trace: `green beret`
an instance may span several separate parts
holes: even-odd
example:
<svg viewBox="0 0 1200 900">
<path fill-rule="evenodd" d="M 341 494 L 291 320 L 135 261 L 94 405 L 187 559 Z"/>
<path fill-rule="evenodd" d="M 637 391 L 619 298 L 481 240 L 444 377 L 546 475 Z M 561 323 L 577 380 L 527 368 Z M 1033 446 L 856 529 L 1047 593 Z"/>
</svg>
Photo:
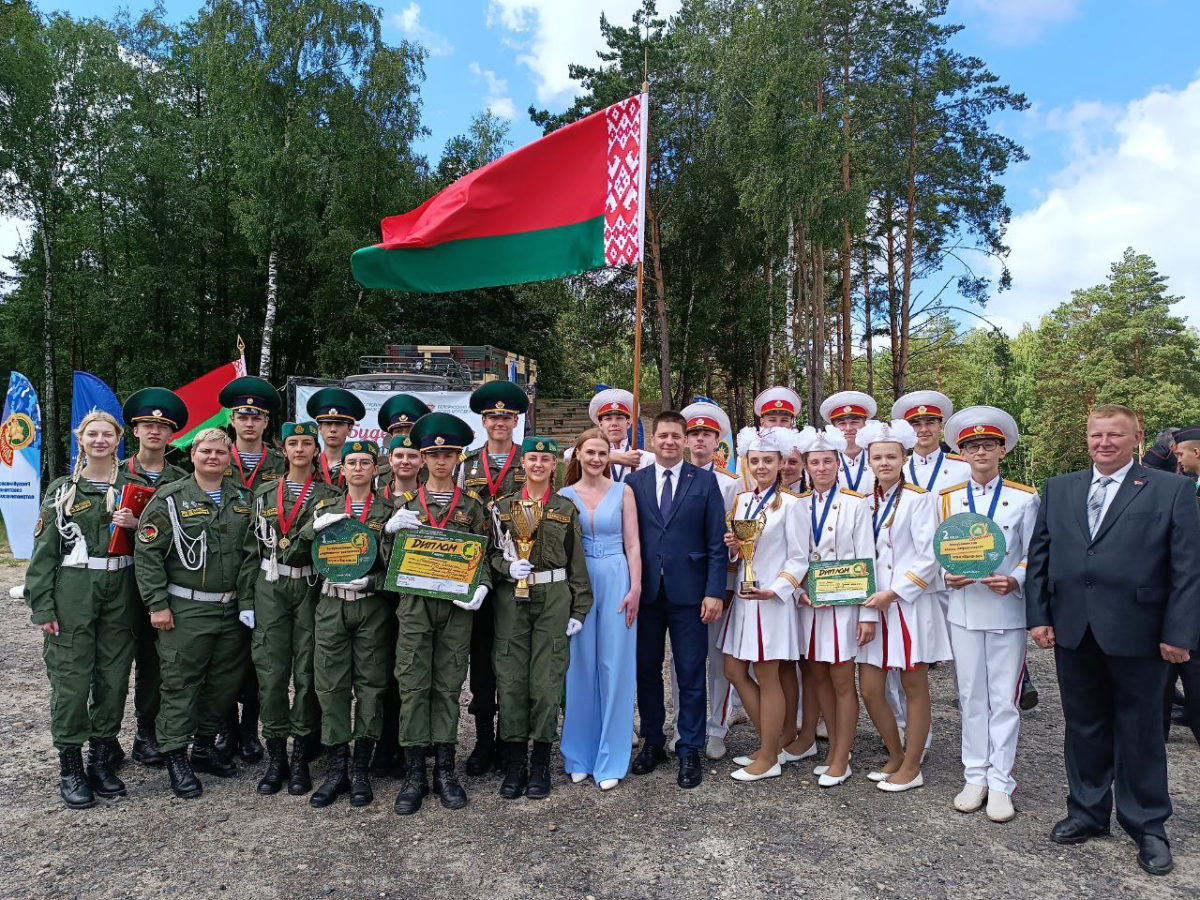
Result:
<svg viewBox="0 0 1200 900">
<path fill-rule="evenodd" d="M 365 407 L 359 398 L 349 391 L 336 387 L 329 387 L 316 391 L 308 401 L 306 408 L 309 415 L 318 422 L 327 421 L 340 421 L 352 424 L 365 417 Z"/>
<path fill-rule="evenodd" d="M 411 449 L 417 449 L 410 435 L 395 435 L 390 440 L 388 444 L 388 451 L 389 453 L 399 447 Z"/>
<path fill-rule="evenodd" d="M 541 452 L 557 455 L 559 448 L 556 440 L 549 438 L 533 436 L 523 438 L 522 447 L 522 453 Z"/>
<path fill-rule="evenodd" d="M 290 437 L 297 436 L 307 436 L 312 437 L 315 441 L 318 437 L 318 429 L 314 422 L 286 422 L 282 424 L 281 433 L 281 437 L 284 442 Z"/>
<path fill-rule="evenodd" d="M 430 408 L 424 403 L 412 395 L 404 394 L 398 394 L 389 398 L 381 407 L 378 414 L 378 425 L 385 432 L 396 426 L 407 426 L 411 428 L 417 420 L 431 412 Z"/>
<path fill-rule="evenodd" d="M 278 394 L 271 384 L 263 379 L 251 376 L 245 376 L 232 380 L 220 391 L 219 400 L 222 406 L 236 412 L 244 411 L 268 415 L 276 413 L 281 406 Z"/>
<path fill-rule="evenodd" d="M 470 407 L 472 411 L 483 416 L 492 415 L 518 415 L 526 412 L 529 404 L 528 398 L 524 391 L 515 383 L 507 381 L 491 381 L 474 390 L 470 398 Z"/>
<path fill-rule="evenodd" d="M 159 387 L 150 387 L 136 392 L 128 398 L 122 408 L 122 416 L 125 422 L 133 426 L 140 422 L 157 422 L 169 425 L 176 432 L 183 430 L 188 420 L 188 410 L 181 398 L 173 391 Z"/>
<path fill-rule="evenodd" d="M 343 461 L 347 457 L 354 454 L 367 454 L 377 461 L 379 454 L 379 447 L 375 442 L 368 440 L 356 440 L 348 442 L 343 446 L 342 455 Z"/>
<path fill-rule="evenodd" d="M 451 414 L 433 412 L 419 419 L 410 434 L 413 443 L 422 451 L 461 451 L 470 445 L 475 435 L 470 426 L 461 419 Z"/>
</svg>

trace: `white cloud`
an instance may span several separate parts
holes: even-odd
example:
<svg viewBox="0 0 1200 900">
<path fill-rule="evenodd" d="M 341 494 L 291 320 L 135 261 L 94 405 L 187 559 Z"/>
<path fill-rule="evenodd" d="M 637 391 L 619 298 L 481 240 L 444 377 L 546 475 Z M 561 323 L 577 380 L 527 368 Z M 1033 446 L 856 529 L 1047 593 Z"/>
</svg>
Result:
<svg viewBox="0 0 1200 900">
<path fill-rule="evenodd" d="M 986 313 L 1009 329 L 1023 322 L 1036 323 L 1039 317 L 1070 297 L 1071 290 L 1103 283 L 1113 262 L 1119 261 L 1126 246 L 1152 257 L 1168 280 L 1169 292 L 1184 299 L 1173 310 L 1200 325 L 1200 267 L 1195 266 L 1195 205 L 1200 193 L 1200 74 L 1182 90 L 1158 89 L 1120 108 L 1081 103 L 1071 109 L 1047 114 L 1047 122 L 1058 122 L 1068 144 L 1068 164 L 1052 176 L 1041 203 L 1014 218 L 1007 233 L 1014 289 L 993 299 Z"/>
<path fill-rule="evenodd" d="M 431 56 L 445 56 L 453 53 L 454 48 L 445 36 L 422 25 L 420 21 L 421 7 L 417 2 L 409 2 L 405 8 L 391 17 L 391 23 L 403 33 L 406 37 L 423 45 Z"/>
<path fill-rule="evenodd" d="M 614 24 L 629 25 L 634 11 L 641 7 L 641 0 L 490 0 L 488 25 L 509 32 L 501 37 L 502 44 L 518 48 L 518 62 L 529 70 L 536 86 L 538 102 L 548 104 L 570 100 L 579 86 L 568 77 L 568 67 L 570 63 L 596 64 L 596 52 L 605 46 L 598 27 L 602 11 Z M 660 0 L 657 13 L 664 18 L 678 12 L 680 0 Z"/>
<path fill-rule="evenodd" d="M 1011 45 L 1028 43 L 1039 39 L 1049 25 L 1066 21 L 1074 17 L 1078 10 L 1080 0 L 956 0 L 950 11 L 951 18 L 964 17 L 969 21 L 978 21 L 996 41 Z"/>
<path fill-rule="evenodd" d="M 19 245 L 25 240 L 27 233 L 27 223 L 19 219 L 0 216 L 0 276 L 11 275 L 14 270 L 8 258 L 16 253 Z"/>
<path fill-rule="evenodd" d="M 511 97 L 507 95 L 508 89 L 507 79 L 499 78 L 494 71 L 483 69 L 477 62 L 473 61 L 469 65 L 469 69 L 477 80 L 482 80 L 486 86 L 486 96 L 484 102 L 488 110 L 497 116 L 511 120 L 515 118 L 516 114 L 515 104 Z"/>
</svg>

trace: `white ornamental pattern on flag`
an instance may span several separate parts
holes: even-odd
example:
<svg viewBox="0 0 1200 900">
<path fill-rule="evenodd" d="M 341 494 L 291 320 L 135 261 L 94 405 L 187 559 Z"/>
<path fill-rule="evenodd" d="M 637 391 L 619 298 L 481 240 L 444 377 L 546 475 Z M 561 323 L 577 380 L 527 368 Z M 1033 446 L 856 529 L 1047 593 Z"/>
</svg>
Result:
<svg viewBox="0 0 1200 900">
<path fill-rule="evenodd" d="M 638 263 L 642 257 L 642 197 L 645 189 L 644 146 L 646 115 L 646 95 L 639 95 L 607 108 L 608 149 L 607 154 L 607 188 L 605 206 L 604 246 L 606 263 L 611 266 Z"/>
</svg>

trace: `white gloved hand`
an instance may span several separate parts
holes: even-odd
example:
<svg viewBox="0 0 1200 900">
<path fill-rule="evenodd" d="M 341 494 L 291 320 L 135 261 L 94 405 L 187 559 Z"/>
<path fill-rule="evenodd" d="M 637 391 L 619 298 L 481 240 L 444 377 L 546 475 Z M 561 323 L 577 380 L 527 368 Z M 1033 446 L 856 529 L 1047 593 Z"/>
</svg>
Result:
<svg viewBox="0 0 1200 900">
<path fill-rule="evenodd" d="M 240 612 L 238 618 L 241 623 L 248 628 L 253 629 L 255 628 L 255 614 L 253 610 L 245 610 Z"/>
<path fill-rule="evenodd" d="M 369 585 L 369 576 L 363 576 L 348 582 L 329 582 L 330 587 L 351 591 L 362 591 Z"/>
<path fill-rule="evenodd" d="M 336 522 L 348 518 L 348 515 L 344 513 L 323 513 L 315 517 L 313 524 L 314 531 L 318 533 L 325 529 Z"/>
<path fill-rule="evenodd" d="M 519 580 L 528 576 L 533 570 L 532 564 L 527 560 L 518 559 L 510 564 L 510 575 L 515 580 Z"/>
<path fill-rule="evenodd" d="M 471 601 L 467 602 L 456 600 L 452 600 L 453 604 L 464 610 L 472 612 L 477 611 L 481 606 L 488 592 L 488 586 L 480 584 L 476 589 Z"/>
<path fill-rule="evenodd" d="M 566 636 L 569 638 L 579 633 L 583 627 L 583 623 L 577 619 L 571 618 L 568 622 L 566 630 Z"/>
<path fill-rule="evenodd" d="M 421 524 L 418 514 L 411 510 L 406 508 L 402 508 L 397 510 L 387 522 L 385 526 L 386 533 L 393 534 L 402 529 L 417 529 Z"/>
</svg>

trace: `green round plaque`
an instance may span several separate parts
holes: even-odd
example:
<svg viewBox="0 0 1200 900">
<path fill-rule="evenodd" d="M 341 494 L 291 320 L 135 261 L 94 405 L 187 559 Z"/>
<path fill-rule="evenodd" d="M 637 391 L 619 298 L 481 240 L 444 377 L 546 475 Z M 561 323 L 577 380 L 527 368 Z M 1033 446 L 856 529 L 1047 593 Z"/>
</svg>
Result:
<svg viewBox="0 0 1200 900">
<path fill-rule="evenodd" d="M 374 563 L 378 552 L 378 544 L 374 535 L 366 525 L 351 517 L 334 523 L 318 533 L 312 545 L 312 559 L 317 572 L 331 582 L 347 582 L 361 577 L 369 571 Z"/>
<path fill-rule="evenodd" d="M 949 574 L 974 579 L 978 579 L 992 575 L 1000 565 L 1005 555 L 1007 547 L 1003 531 L 993 520 L 981 514 L 965 512 L 951 516 L 939 525 L 934 540 L 935 554 L 940 565 Z"/>
</svg>

